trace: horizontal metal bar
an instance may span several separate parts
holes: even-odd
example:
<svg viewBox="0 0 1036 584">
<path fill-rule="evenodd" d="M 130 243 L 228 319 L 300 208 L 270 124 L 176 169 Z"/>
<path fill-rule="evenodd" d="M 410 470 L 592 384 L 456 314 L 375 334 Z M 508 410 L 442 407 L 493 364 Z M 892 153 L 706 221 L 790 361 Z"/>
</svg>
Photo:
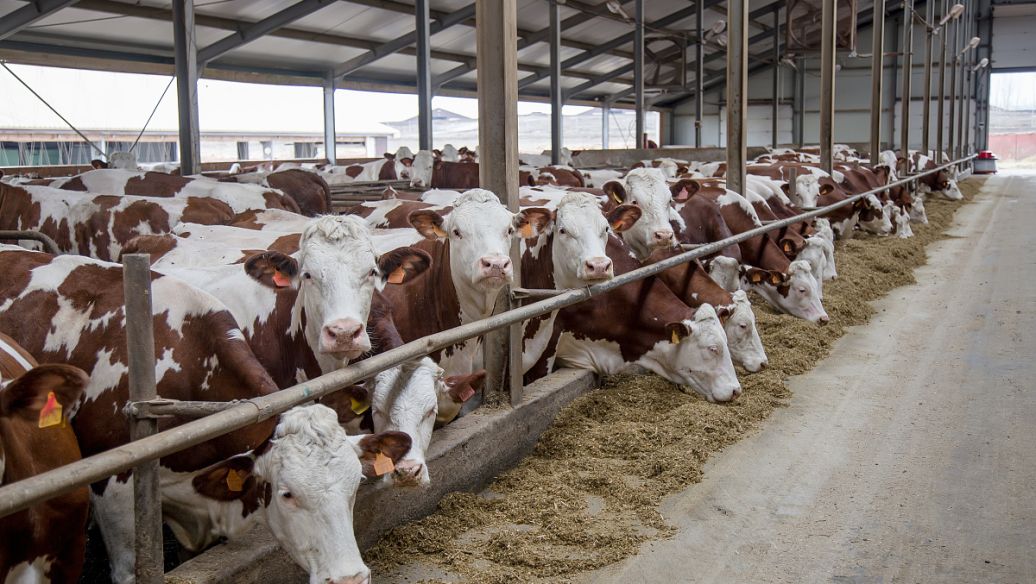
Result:
<svg viewBox="0 0 1036 584">
<path fill-rule="evenodd" d="M 15 240 L 33 240 L 41 242 L 49 254 L 58 255 L 62 253 L 56 242 L 50 237 L 42 232 L 30 230 L 0 230 L 0 240 L 8 239 Z"/>
<path fill-rule="evenodd" d="M 192 418 L 201 418 L 222 411 L 239 404 L 244 403 L 242 399 L 223 402 L 199 401 L 185 401 L 161 398 L 151 400 L 143 401 L 132 401 L 127 403 L 123 409 L 124 413 L 129 417 L 146 418 L 165 418 L 177 416 Z"/>
<path fill-rule="evenodd" d="M 511 291 L 512 298 L 518 299 L 537 298 L 544 298 L 556 296 L 568 290 L 550 289 L 539 289 L 517 288 L 512 288 Z"/>
<path fill-rule="evenodd" d="M 4 39 L 42 19 L 66 7 L 75 4 L 77 0 L 39 0 L 30 2 L 6 15 L 0 21 L 0 40 Z"/>
<path fill-rule="evenodd" d="M 565 291 L 556 296 L 422 338 L 309 381 L 264 396 L 251 399 L 211 415 L 35 476 L 0 487 L 0 518 L 73 489 L 125 471 L 142 462 L 166 456 L 244 427 L 277 416 L 291 408 L 310 402 L 386 370 L 454 344 L 569 306 L 696 259 L 718 252 L 729 246 L 770 232 L 777 228 L 822 216 L 867 196 L 913 180 L 904 179 L 852 196 L 840 202 L 745 232 L 625 273 L 605 282 L 584 288 Z M 977 155 L 970 155 L 935 168 L 925 174 L 929 174 L 972 159 Z"/>
</svg>

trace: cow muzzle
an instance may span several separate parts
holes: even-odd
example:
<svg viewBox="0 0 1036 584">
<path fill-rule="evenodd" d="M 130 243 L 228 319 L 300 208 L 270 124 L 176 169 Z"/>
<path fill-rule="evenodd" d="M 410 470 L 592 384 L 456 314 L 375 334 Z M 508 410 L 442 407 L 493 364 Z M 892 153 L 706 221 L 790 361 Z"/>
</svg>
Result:
<svg viewBox="0 0 1036 584">
<path fill-rule="evenodd" d="M 396 464 L 392 477 L 393 484 L 398 487 L 416 487 L 427 483 L 427 473 L 425 473 L 425 466 L 422 462 L 413 460 L 403 460 Z"/>
<path fill-rule="evenodd" d="M 613 278 L 613 267 L 612 260 L 607 257 L 596 257 L 585 260 L 583 267 L 582 279 L 589 281 L 594 281 L 607 280 Z"/>
<path fill-rule="evenodd" d="M 655 247 L 667 247 L 672 245 L 674 234 L 671 228 L 654 231 L 652 242 Z"/>
<path fill-rule="evenodd" d="M 513 267 L 510 258 L 500 255 L 493 256 L 483 256 L 478 263 L 479 280 L 484 281 L 498 281 L 501 285 L 510 280 L 513 274 Z"/>
<path fill-rule="evenodd" d="M 325 579 L 325 584 L 370 584 L 371 581 L 369 569 L 353 575 L 335 579 L 329 578 Z"/>
<path fill-rule="evenodd" d="M 369 350 L 371 346 L 364 324 L 354 319 L 339 319 L 329 323 L 322 328 L 320 340 L 320 352 L 348 358 L 355 358 Z"/>
</svg>

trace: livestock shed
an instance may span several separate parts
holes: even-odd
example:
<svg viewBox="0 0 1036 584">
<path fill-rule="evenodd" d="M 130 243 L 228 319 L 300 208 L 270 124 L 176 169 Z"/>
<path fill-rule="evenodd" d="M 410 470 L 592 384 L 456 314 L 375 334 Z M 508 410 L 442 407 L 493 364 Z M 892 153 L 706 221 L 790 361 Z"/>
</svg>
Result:
<svg viewBox="0 0 1036 584">
<path fill-rule="evenodd" d="M 1030 390 L 1036 313 L 1023 278 L 1036 211 L 1031 174 L 976 177 L 975 159 L 989 142 L 993 74 L 1031 70 L 1033 3 L 1010 0 L 0 0 L 0 74 L 27 91 L 0 100 L 0 400 L 0 581 L 11 582 L 223 583 L 228 582 L 643 582 L 876 580 L 1024 581 L 1036 578 L 1032 549 L 1035 406 Z M 38 91 L 52 68 L 168 76 L 176 111 L 136 103 L 109 119 L 97 119 L 88 99 L 49 100 Z M 322 89 L 321 107 L 302 112 L 279 102 L 264 110 L 261 131 L 227 120 L 219 132 L 201 132 L 199 84 L 209 80 Z M 390 127 L 339 101 L 340 89 L 416 95 L 416 115 Z M 573 149 L 565 137 L 564 106 L 590 107 L 600 120 L 601 149 Z M 519 101 L 549 104 L 549 121 L 524 126 L 551 142 L 541 153 L 519 152 Z M 436 119 L 475 129 L 477 142 L 454 146 L 434 139 Z M 477 98 L 477 118 L 433 108 L 434 96 Z M 630 117 L 634 148 L 611 148 L 613 110 Z M 402 132 L 417 134 L 417 148 L 389 146 Z M 32 79 L 10 64 L 41 67 Z"/>
</svg>

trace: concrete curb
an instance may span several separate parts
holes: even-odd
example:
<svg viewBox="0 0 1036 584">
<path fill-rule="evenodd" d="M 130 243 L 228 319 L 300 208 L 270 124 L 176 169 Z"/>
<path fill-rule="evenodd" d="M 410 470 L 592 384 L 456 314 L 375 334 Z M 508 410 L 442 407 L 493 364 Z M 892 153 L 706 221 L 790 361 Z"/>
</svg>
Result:
<svg viewBox="0 0 1036 584">
<path fill-rule="evenodd" d="M 522 403 L 515 408 L 478 410 L 437 431 L 428 456 L 432 486 L 426 490 L 402 490 L 380 487 L 375 484 L 361 488 L 355 506 L 354 526 L 361 550 L 369 548 L 390 529 L 434 512 L 440 500 L 449 492 L 479 490 L 500 473 L 516 465 L 519 460 L 530 452 L 562 407 L 597 385 L 597 378 L 587 370 L 562 369 L 526 387 Z M 259 526 L 231 542 L 218 545 L 179 566 L 164 577 L 167 584 L 251 584 L 255 582 L 305 583 L 309 577 L 281 549 L 265 526 Z"/>
</svg>

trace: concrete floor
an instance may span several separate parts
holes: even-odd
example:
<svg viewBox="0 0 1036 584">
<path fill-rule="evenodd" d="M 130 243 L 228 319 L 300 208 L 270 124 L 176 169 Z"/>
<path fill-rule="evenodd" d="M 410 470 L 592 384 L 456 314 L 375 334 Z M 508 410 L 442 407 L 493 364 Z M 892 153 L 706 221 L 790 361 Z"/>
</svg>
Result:
<svg viewBox="0 0 1036 584">
<path fill-rule="evenodd" d="M 975 203 L 959 211 L 952 238 L 930 247 L 930 263 L 918 271 L 919 284 L 896 290 L 878 304 L 879 315 L 839 340 L 832 354 L 813 372 L 792 380 L 794 400 L 764 423 L 761 431 L 716 456 L 707 468 L 704 482 L 668 499 L 661 511 L 680 530 L 673 539 L 648 544 L 636 557 L 578 579 L 588 583 L 777 582 L 883 583 L 888 582 L 1036 583 L 1036 244 L 1036 174 L 991 177 Z"/>
</svg>

